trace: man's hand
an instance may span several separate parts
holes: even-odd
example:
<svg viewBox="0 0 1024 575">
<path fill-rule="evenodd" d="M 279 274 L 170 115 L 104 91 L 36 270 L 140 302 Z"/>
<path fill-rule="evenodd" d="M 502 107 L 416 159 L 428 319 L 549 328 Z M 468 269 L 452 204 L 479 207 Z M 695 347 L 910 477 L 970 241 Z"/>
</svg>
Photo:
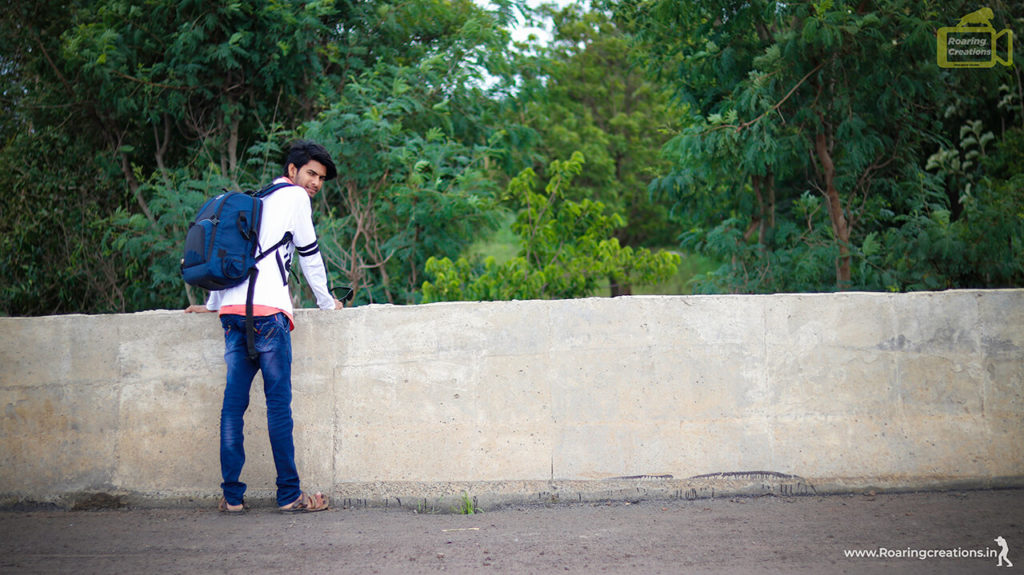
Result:
<svg viewBox="0 0 1024 575">
<path fill-rule="evenodd" d="M 213 310 L 209 310 L 205 305 L 191 305 L 184 309 L 184 313 L 212 313 Z"/>
<path fill-rule="evenodd" d="M 335 310 L 342 309 L 343 309 L 344 305 L 344 302 L 340 301 L 336 297 L 334 301 L 335 305 L 334 308 Z"/>
</svg>

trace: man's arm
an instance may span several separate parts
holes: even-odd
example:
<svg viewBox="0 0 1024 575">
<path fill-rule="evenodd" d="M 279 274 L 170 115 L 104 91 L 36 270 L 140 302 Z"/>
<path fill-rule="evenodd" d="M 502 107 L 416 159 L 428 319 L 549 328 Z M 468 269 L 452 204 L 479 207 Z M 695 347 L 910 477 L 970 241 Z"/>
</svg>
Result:
<svg viewBox="0 0 1024 575">
<path fill-rule="evenodd" d="M 184 311 L 186 313 L 203 313 L 219 311 L 220 307 L 221 292 L 217 291 L 210 291 L 206 304 L 196 304 L 188 306 Z"/>
<path fill-rule="evenodd" d="M 293 241 L 302 272 L 314 294 L 319 309 L 341 309 L 344 305 L 332 295 L 329 290 L 326 267 L 319 249 L 318 240 L 312 220 L 312 208 L 309 196 L 304 193 L 297 195 L 296 217 L 294 225 Z"/>
</svg>

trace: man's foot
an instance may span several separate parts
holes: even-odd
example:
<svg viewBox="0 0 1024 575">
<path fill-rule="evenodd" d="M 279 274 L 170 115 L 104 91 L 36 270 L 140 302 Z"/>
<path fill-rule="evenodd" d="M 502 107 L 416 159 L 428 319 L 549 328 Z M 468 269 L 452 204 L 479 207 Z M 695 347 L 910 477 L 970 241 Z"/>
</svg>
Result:
<svg viewBox="0 0 1024 575">
<path fill-rule="evenodd" d="M 305 493 L 301 493 L 298 499 L 286 505 L 278 507 L 282 513 L 305 513 L 322 511 L 328 509 L 328 500 L 326 496 L 319 492 L 312 496 Z"/>
<path fill-rule="evenodd" d="M 228 503 L 225 497 L 222 497 L 219 503 L 218 508 L 219 511 L 230 515 L 239 514 L 244 514 L 246 510 L 244 503 L 237 505 L 232 505 Z"/>
</svg>

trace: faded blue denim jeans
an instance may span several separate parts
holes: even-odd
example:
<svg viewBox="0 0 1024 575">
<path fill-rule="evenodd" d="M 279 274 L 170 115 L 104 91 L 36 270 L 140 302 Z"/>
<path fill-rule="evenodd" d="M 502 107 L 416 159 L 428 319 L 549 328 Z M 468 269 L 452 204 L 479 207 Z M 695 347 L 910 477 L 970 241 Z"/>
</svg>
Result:
<svg viewBox="0 0 1024 575">
<path fill-rule="evenodd" d="M 289 320 L 284 313 L 271 316 L 254 318 L 257 359 L 253 360 L 248 357 L 245 328 L 245 317 L 240 315 L 222 315 L 221 320 L 225 333 L 225 361 L 228 369 L 221 416 L 220 437 L 220 454 L 223 482 L 221 486 L 227 503 L 234 505 L 241 504 L 247 487 L 239 478 L 245 461 L 243 426 L 243 416 L 249 405 L 251 385 L 258 370 L 262 371 L 267 408 L 269 436 L 277 474 L 277 505 L 285 505 L 297 499 L 301 493 L 300 482 L 295 462 L 291 405 L 291 371 L 292 355 Z"/>
</svg>

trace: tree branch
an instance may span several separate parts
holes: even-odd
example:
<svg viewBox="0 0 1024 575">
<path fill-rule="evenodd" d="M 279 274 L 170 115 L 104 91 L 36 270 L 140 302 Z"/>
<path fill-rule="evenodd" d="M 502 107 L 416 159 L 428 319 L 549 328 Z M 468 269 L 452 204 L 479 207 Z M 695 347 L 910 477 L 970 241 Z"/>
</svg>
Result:
<svg viewBox="0 0 1024 575">
<path fill-rule="evenodd" d="M 738 124 L 729 124 L 718 126 L 704 133 L 706 133 L 720 129 L 733 128 L 738 132 L 750 127 L 758 122 L 769 114 L 779 109 L 795 92 L 799 87 L 824 66 L 825 61 L 817 65 L 795 84 L 781 100 L 752 120 Z"/>
</svg>

